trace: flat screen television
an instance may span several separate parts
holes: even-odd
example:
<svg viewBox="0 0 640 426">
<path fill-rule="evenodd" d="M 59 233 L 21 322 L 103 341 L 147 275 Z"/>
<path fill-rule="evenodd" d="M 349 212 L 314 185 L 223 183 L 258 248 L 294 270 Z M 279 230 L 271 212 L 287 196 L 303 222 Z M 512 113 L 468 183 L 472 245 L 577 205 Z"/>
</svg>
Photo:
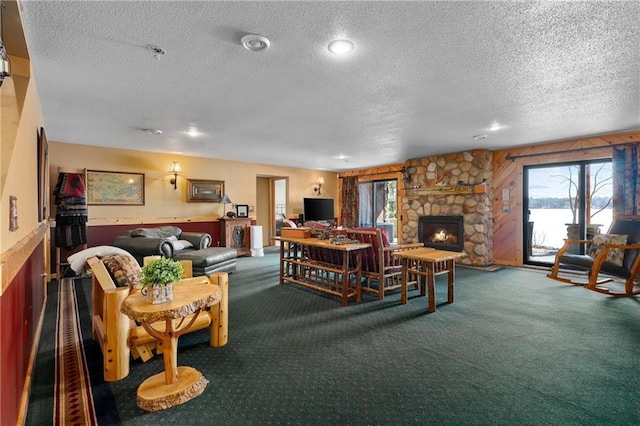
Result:
<svg viewBox="0 0 640 426">
<path fill-rule="evenodd" d="M 304 221 L 330 221 L 334 220 L 334 200 L 325 198 L 303 198 Z"/>
</svg>

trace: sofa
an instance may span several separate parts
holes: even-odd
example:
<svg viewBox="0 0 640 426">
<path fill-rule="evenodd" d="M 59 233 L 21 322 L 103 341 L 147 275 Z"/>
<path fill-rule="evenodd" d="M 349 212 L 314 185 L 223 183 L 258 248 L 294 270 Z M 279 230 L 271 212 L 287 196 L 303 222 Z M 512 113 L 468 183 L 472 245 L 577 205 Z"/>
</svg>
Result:
<svg viewBox="0 0 640 426">
<path fill-rule="evenodd" d="M 236 268 L 237 249 L 222 247 L 209 247 L 213 238 L 207 233 L 191 232 L 184 232 L 177 226 L 163 226 L 153 228 L 138 228 L 127 231 L 115 239 L 113 246 L 123 249 L 133 255 L 140 265 L 143 265 L 145 257 L 158 255 L 179 260 L 191 261 L 193 268 L 193 274 L 210 276 L 214 272 L 234 272 Z"/>
<path fill-rule="evenodd" d="M 125 250 L 134 256 L 141 266 L 143 263 L 143 258 L 147 256 L 160 255 L 165 257 L 174 258 L 179 254 L 207 248 L 211 245 L 212 237 L 207 233 L 187 232 L 183 232 L 181 228 L 174 226 L 163 226 L 151 228 L 138 228 L 126 231 L 115 239 L 113 246 L 118 247 Z"/>
</svg>

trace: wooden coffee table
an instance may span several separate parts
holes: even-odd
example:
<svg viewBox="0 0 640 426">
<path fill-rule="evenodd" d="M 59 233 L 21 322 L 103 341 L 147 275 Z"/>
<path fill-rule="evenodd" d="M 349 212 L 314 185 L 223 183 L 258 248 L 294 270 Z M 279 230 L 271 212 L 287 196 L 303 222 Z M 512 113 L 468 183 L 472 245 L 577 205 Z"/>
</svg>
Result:
<svg viewBox="0 0 640 426">
<path fill-rule="evenodd" d="M 435 297 L 435 276 L 446 273 L 448 274 L 448 294 L 447 303 L 454 303 L 455 264 L 455 260 L 464 256 L 463 253 L 457 252 L 438 250 L 426 247 L 394 253 L 393 255 L 401 259 L 402 265 L 401 303 L 406 304 L 408 299 L 407 292 L 407 284 L 409 275 L 416 275 L 420 277 L 419 281 L 421 296 L 424 296 L 428 289 L 428 312 L 436 312 Z M 426 285 L 427 289 L 425 289 L 425 277 L 426 279 Z"/>
<path fill-rule="evenodd" d="M 209 284 L 206 277 L 196 277 L 183 280 L 173 287 L 173 300 L 167 303 L 152 304 L 139 292 L 130 295 L 122 302 L 121 311 L 132 319 L 140 322 L 149 334 L 162 342 L 165 371 L 147 378 L 137 389 L 137 403 L 140 408 L 147 411 L 157 411 L 181 404 L 201 394 L 204 390 L 208 382 L 200 372 L 194 368 L 185 366 L 177 367 L 177 354 L 178 338 L 190 328 L 197 316 L 193 315 L 190 321 L 183 320 L 189 315 L 199 313 L 201 310 L 219 303 L 222 297 L 222 291 L 218 285 Z M 155 328 L 157 322 L 163 323 L 164 327 Z"/>
</svg>

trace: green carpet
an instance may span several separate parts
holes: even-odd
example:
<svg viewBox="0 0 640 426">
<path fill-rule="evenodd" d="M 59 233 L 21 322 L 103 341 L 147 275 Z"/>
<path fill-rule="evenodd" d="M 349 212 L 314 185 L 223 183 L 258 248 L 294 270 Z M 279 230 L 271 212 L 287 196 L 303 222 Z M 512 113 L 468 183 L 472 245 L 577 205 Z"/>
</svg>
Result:
<svg viewBox="0 0 640 426">
<path fill-rule="evenodd" d="M 183 425 L 204 424 L 227 425 L 270 424 L 499 424 L 618 425 L 640 424 L 640 307 L 638 299 L 617 299 L 549 280 L 543 273 L 507 268 L 492 273 L 457 267 L 455 304 L 446 305 L 446 276 L 437 277 L 437 313 L 427 314 L 427 300 L 412 290 L 408 305 L 399 305 L 399 292 L 391 293 L 380 302 L 371 294 L 363 294 L 363 303 L 340 307 L 340 300 L 292 284 L 278 285 L 278 255 L 268 254 L 261 258 L 239 258 L 237 272 L 230 275 L 229 324 L 229 343 L 223 348 L 209 348 L 207 330 L 181 336 L 178 364 L 198 368 L 210 382 L 203 394 L 187 403 L 154 414 L 136 408 L 136 387 L 146 378 L 163 370 L 162 358 L 157 356 L 147 363 L 133 362 L 130 376 L 111 384 L 97 383 L 94 398 L 100 424 L 148 425 L 153 423 Z M 46 385 L 40 385 L 30 402 L 27 424 L 51 424 Z M 39 375 L 51 354 L 39 354 L 35 374 Z M 90 298 L 88 282 L 78 286 L 78 299 Z M 92 346 L 89 329 L 85 344 Z M 91 379 L 100 381 L 99 370 Z M 88 350 L 98 361 L 100 355 Z"/>
</svg>

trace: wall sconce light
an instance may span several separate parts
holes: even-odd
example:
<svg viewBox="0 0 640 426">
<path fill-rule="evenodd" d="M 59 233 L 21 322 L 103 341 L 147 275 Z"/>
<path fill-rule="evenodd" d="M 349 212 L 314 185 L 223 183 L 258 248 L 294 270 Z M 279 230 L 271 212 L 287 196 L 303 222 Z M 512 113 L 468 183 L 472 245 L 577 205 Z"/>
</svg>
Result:
<svg viewBox="0 0 640 426">
<path fill-rule="evenodd" d="M 170 169 L 169 173 L 173 174 L 174 178 L 170 180 L 170 184 L 174 185 L 174 190 L 178 189 L 177 188 L 177 178 L 178 174 L 182 172 L 180 164 L 177 162 L 173 162 Z"/>
<path fill-rule="evenodd" d="M 318 193 L 317 194 L 319 197 L 321 194 L 321 188 L 322 186 L 325 182 L 323 177 L 321 175 L 317 180 L 317 185 L 318 186 L 314 187 L 314 191 Z"/>
</svg>

